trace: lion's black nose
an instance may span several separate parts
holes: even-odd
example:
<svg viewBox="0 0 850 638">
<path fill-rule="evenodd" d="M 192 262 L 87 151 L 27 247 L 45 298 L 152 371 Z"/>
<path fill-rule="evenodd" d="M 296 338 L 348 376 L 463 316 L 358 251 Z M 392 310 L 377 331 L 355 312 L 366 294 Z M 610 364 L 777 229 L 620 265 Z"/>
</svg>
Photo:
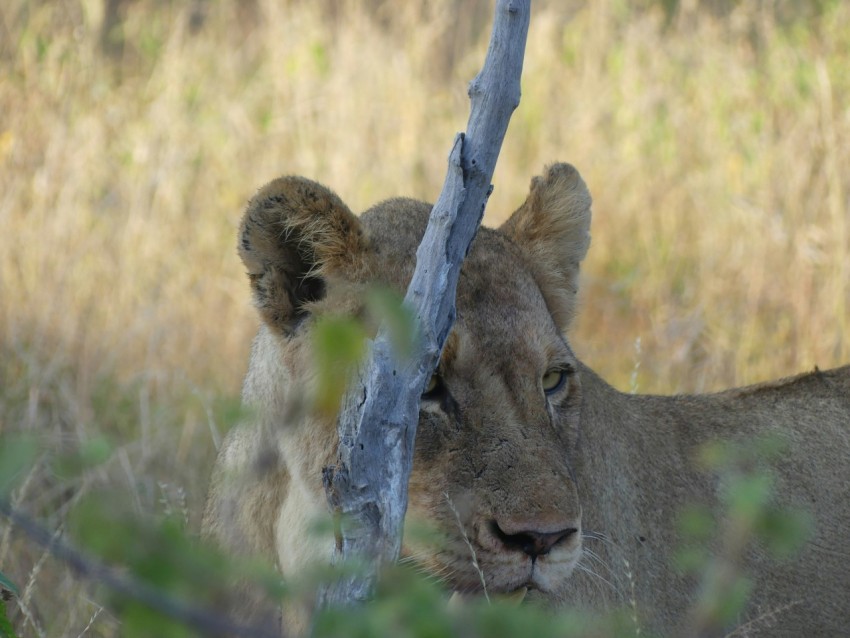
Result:
<svg viewBox="0 0 850 638">
<path fill-rule="evenodd" d="M 578 532 L 577 528 L 567 527 L 551 532 L 544 532 L 533 530 L 524 530 L 511 533 L 506 533 L 495 520 L 490 523 L 491 532 L 498 538 L 507 549 L 521 551 L 533 558 L 548 554 L 556 545 L 566 542 Z"/>
</svg>

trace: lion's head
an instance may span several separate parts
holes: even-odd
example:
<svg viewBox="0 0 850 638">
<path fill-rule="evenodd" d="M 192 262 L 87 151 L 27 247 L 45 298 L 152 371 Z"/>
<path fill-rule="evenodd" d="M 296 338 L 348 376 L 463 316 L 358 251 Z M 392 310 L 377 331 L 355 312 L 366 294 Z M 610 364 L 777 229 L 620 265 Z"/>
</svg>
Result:
<svg viewBox="0 0 850 638">
<path fill-rule="evenodd" d="M 463 265 L 457 292 L 457 316 L 435 374 L 422 396 L 407 514 L 436 526 L 448 540 L 439 546 L 407 541 L 403 551 L 458 591 L 509 592 L 526 587 L 557 593 L 580 557 L 582 521 L 569 453 L 577 444 L 580 394 L 576 360 L 563 336 L 573 316 L 579 267 L 589 244 L 590 196 L 578 173 L 570 165 L 556 164 L 532 182 L 528 199 L 499 230 L 481 228 Z M 407 199 L 391 199 L 356 217 L 329 189 L 303 178 L 285 177 L 268 184 L 250 201 L 239 232 L 239 252 L 248 270 L 255 302 L 263 322 L 254 347 L 244 394 L 263 424 L 265 457 L 271 448 L 279 465 L 274 491 L 244 510 L 258 521 L 243 521 L 242 526 L 265 529 L 283 571 L 291 573 L 311 557 L 327 557 L 330 547 L 304 550 L 306 521 L 326 508 L 321 469 L 336 460 L 336 423 L 298 410 L 314 379 L 309 336 L 317 318 L 327 314 L 362 314 L 366 289 L 376 283 L 404 291 L 415 267 L 415 253 L 428 220 L 430 205 Z M 245 434 L 242 443 L 231 443 L 231 449 L 247 450 Z"/>
</svg>

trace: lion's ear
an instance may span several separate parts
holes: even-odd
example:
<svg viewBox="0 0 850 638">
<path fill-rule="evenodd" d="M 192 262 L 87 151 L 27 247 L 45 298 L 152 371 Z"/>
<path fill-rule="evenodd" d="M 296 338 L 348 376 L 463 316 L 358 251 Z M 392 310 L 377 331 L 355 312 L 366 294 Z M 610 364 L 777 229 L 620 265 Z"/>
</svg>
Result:
<svg viewBox="0 0 850 638">
<path fill-rule="evenodd" d="M 546 168 L 544 175 L 532 179 L 529 194 L 525 202 L 499 229 L 514 240 L 527 254 L 535 277 L 556 323 L 564 331 L 568 328 L 575 314 L 580 264 L 586 254 L 590 242 L 591 196 L 578 171 L 569 164 L 559 163 Z"/>
<path fill-rule="evenodd" d="M 285 335 L 289 335 L 299 319 L 306 313 L 305 305 L 324 297 L 326 277 L 335 273 L 351 273 L 361 265 L 366 243 L 359 221 L 336 195 L 326 187 L 301 177 L 282 177 L 264 186 L 249 202 L 239 230 L 239 253 L 248 272 L 256 306 L 262 318 L 269 326 Z"/>
</svg>

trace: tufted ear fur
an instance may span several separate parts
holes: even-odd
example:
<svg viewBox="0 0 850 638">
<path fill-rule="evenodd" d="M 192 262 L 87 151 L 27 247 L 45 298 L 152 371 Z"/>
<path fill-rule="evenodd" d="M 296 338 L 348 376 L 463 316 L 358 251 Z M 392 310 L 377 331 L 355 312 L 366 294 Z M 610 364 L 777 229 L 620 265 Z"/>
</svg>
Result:
<svg viewBox="0 0 850 638">
<path fill-rule="evenodd" d="M 338 196 L 324 186 L 304 178 L 290 176 L 277 179 L 260 189 L 247 206 L 239 231 L 239 254 L 247 268 L 256 306 L 263 320 L 273 329 L 285 335 L 290 335 L 298 320 L 306 314 L 305 305 L 324 297 L 326 276 L 343 271 L 350 275 L 359 268 L 366 245 L 360 223 Z"/>
<path fill-rule="evenodd" d="M 580 264 L 586 254 L 590 242 L 591 196 L 577 170 L 569 164 L 559 163 L 546 167 L 544 175 L 532 178 L 529 194 L 525 202 L 499 229 L 514 240 L 527 254 L 535 277 L 556 323 L 563 332 L 567 330 L 575 314 Z"/>
</svg>

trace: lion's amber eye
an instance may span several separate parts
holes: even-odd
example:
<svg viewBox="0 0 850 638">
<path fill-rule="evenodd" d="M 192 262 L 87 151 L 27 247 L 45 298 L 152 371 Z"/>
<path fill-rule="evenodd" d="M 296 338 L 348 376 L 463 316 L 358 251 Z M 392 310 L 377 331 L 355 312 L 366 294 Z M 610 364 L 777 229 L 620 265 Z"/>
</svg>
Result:
<svg viewBox="0 0 850 638">
<path fill-rule="evenodd" d="M 440 389 L 441 385 L 441 380 L 438 374 L 434 373 L 431 377 L 428 382 L 422 394 L 422 398 L 432 398 L 435 393 Z"/>
<path fill-rule="evenodd" d="M 544 392 L 548 395 L 560 390 L 564 384 L 567 374 L 565 370 L 560 368 L 555 368 L 548 371 L 542 376 L 542 385 Z"/>
</svg>

